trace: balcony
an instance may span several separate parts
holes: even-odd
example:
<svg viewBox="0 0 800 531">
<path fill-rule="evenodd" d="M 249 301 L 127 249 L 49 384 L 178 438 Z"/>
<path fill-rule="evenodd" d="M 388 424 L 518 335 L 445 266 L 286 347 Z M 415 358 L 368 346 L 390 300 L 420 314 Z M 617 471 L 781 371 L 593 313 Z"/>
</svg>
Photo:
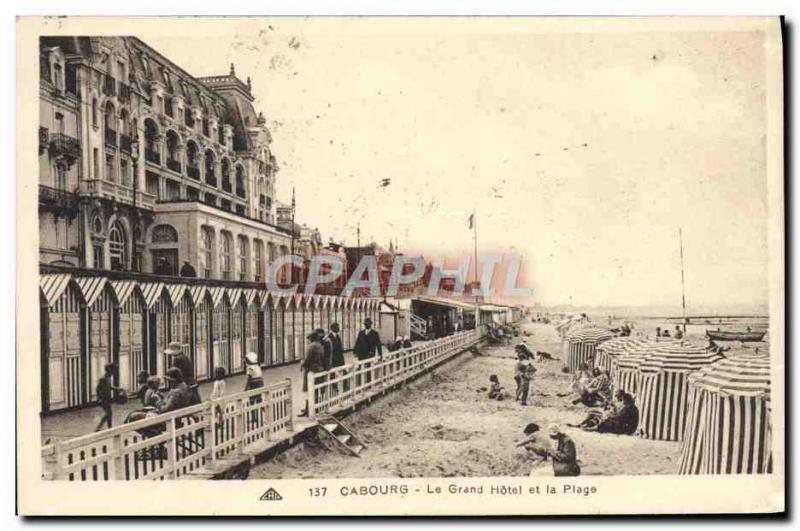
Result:
<svg viewBox="0 0 800 531">
<path fill-rule="evenodd" d="M 113 129 L 106 127 L 105 130 L 105 142 L 106 146 L 113 147 L 117 147 L 117 132 Z"/>
<path fill-rule="evenodd" d="M 202 200 L 196 195 L 198 191 L 194 191 L 192 197 L 171 198 L 167 200 L 158 200 L 157 203 L 162 204 L 191 203 L 199 203 L 229 214 L 234 214 L 245 219 L 260 223 L 282 233 L 288 234 L 290 233 L 288 229 L 278 226 L 261 219 L 250 217 L 245 206 L 237 204 L 234 207 L 233 211 L 224 208 L 217 204 L 217 197 L 212 194 L 206 194 Z"/>
<path fill-rule="evenodd" d="M 66 191 L 65 189 L 55 188 L 43 185 L 39 185 L 39 206 L 40 210 L 53 212 L 57 214 L 62 213 L 74 218 L 78 212 L 78 203 L 79 199 L 76 193 Z"/>
<path fill-rule="evenodd" d="M 80 195 L 100 197 L 128 205 L 135 205 L 138 207 L 152 210 L 156 202 L 156 196 L 145 191 L 135 191 L 131 188 L 117 183 L 101 179 L 81 180 Z"/>
<path fill-rule="evenodd" d="M 200 170 L 198 166 L 188 165 L 187 166 L 187 175 L 191 178 L 196 180 L 200 180 Z"/>
<path fill-rule="evenodd" d="M 179 160 L 169 159 L 168 159 L 166 163 L 168 169 L 169 169 L 177 173 L 181 173 L 182 167 L 181 169 L 181 164 Z"/>
<path fill-rule="evenodd" d="M 80 143 L 78 139 L 62 133 L 55 133 L 50 135 L 50 140 L 49 149 L 51 156 L 63 156 L 74 160 L 80 157 Z"/>
<path fill-rule="evenodd" d="M 160 166 L 161 161 L 160 154 L 157 150 L 146 148 L 145 151 L 145 157 L 146 161 Z"/>
<path fill-rule="evenodd" d="M 127 153 L 131 153 L 131 149 L 132 137 L 128 135 L 124 134 L 119 134 L 120 147 L 121 151 Z"/>
</svg>

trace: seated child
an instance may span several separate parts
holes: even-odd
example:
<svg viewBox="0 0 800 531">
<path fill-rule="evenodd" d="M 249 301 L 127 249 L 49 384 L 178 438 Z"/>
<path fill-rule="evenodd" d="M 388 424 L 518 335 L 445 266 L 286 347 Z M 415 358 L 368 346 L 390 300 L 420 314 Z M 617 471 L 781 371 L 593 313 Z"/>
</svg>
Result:
<svg viewBox="0 0 800 531">
<path fill-rule="evenodd" d="M 490 383 L 490 388 L 488 398 L 500 401 L 504 400 L 508 395 L 507 391 L 502 387 L 497 376 L 493 374 L 489 377 Z"/>
</svg>

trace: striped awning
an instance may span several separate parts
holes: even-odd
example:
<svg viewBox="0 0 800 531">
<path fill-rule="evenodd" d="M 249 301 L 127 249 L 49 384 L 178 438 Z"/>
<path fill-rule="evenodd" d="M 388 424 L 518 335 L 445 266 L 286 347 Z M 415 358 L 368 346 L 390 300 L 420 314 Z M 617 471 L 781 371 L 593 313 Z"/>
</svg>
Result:
<svg viewBox="0 0 800 531">
<path fill-rule="evenodd" d="M 261 308 L 264 309 L 272 307 L 272 297 L 269 291 L 265 290 L 259 290 Z"/>
<path fill-rule="evenodd" d="M 40 277 L 40 289 L 49 307 L 59 299 L 66 289 L 71 279 L 71 274 L 42 274 Z"/>
<path fill-rule="evenodd" d="M 171 301 L 173 305 L 178 304 L 186 292 L 187 288 L 186 284 L 169 284 L 166 286 Z"/>
<path fill-rule="evenodd" d="M 693 372 L 719 360 L 723 358 L 713 350 L 704 345 L 675 342 L 659 342 L 653 343 L 652 349 L 642 363 L 639 370 L 643 373 L 656 373 L 665 371 L 678 372 Z"/>
<path fill-rule="evenodd" d="M 630 370 L 639 368 L 645 359 L 652 351 L 654 349 L 653 342 L 649 341 L 640 341 L 627 344 L 624 350 L 616 359 L 617 368 Z"/>
<path fill-rule="evenodd" d="M 76 277 L 75 279 L 82 297 L 87 307 L 91 307 L 102 293 L 108 281 L 107 277 Z"/>
<path fill-rule="evenodd" d="M 767 355 L 751 355 L 743 354 L 730 358 L 724 358 L 696 372 L 689 377 L 690 385 L 724 395 L 754 396 L 770 395 L 770 362 Z"/>
<path fill-rule="evenodd" d="M 613 333 L 607 329 L 594 326 L 590 327 L 581 328 L 570 333 L 567 338 L 569 342 L 587 342 L 598 343 L 609 340 L 615 337 Z"/>
<path fill-rule="evenodd" d="M 135 290 L 137 283 L 132 280 L 111 280 L 110 283 L 111 288 L 114 293 L 118 303 L 121 306 L 125 304 Z"/>
<path fill-rule="evenodd" d="M 257 289 L 248 288 L 243 290 L 243 297 L 244 295 L 246 305 L 249 307 L 254 301 L 259 292 Z"/>
<path fill-rule="evenodd" d="M 230 307 L 235 307 L 239 302 L 243 294 L 242 288 L 228 288 L 227 291 Z"/>
<path fill-rule="evenodd" d="M 202 303 L 207 293 L 207 287 L 203 285 L 196 285 L 189 288 L 189 292 L 194 306 L 196 307 Z"/>
<path fill-rule="evenodd" d="M 211 297 L 212 307 L 216 308 L 216 307 L 222 300 L 226 290 L 224 287 L 216 286 L 208 288 L 208 291 Z"/>
<path fill-rule="evenodd" d="M 146 308 L 151 308 L 156 302 L 161 295 L 164 285 L 162 282 L 144 282 L 139 284 L 141 290 L 145 301 Z"/>
</svg>

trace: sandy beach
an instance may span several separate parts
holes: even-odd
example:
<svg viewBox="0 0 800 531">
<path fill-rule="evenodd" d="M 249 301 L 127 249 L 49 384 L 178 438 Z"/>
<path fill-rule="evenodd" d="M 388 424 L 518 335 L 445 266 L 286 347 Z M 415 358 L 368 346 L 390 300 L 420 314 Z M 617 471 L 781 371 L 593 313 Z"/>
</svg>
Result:
<svg viewBox="0 0 800 531">
<path fill-rule="evenodd" d="M 589 408 L 570 404 L 571 395 L 560 396 L 570 391 L 570 376 L 561 372 L 563 364 L 560 342 L 551 324 L 526 323 L 523 328 L 529 335 L 521 337 L 531 349 L 550 352 L 557 360 L 536 362 L 537 371 L 532 388 L 533 398 L 525 407 L 512 399 L 497 401 L 486 398 L 490 374 L 496 374 L 504 386 L 513 393 L 514 346 L 480 348 L 480 354 L 466 353 L 431 373 L 343 420 L 369 446 L 359 458 L 341 452 L 324 435 L 299 444 L 269 461 L 254 467 L 251 473 L 252 478 L 442 477 L 526 476 L 537 463 L 524 449 L 514 447 L 523 437 L 522 430 L 527 423 L 536 422 L 544 431 L 550 423 L 558 422 L 575 441 L 583 475 L 677 474 L 681 443 L 645 440 L 634 437 L 587 432 L 565 425 L 581 422 Z"/>
</svg>

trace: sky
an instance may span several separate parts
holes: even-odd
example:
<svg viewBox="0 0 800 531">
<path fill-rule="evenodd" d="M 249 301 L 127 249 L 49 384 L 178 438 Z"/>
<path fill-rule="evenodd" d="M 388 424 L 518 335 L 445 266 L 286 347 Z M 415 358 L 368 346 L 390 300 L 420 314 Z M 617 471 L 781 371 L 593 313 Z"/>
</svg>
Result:
<svg viewBox="0 0 800 531">
<path fill-rule="evenodd" d="M 524 266 L 522 282 L 533 289 L 533 300 L 542 304 L 680 306 L 681 286 L 678 230 L 682 230 L 687 305 L 690 309 L 762 307 L 767 301 L 767 218 L 764 36 L 758 32 L 592 31 L 550 33 L 518 22 L 408 19 L 396 20 L 250 19 L 222 28 L 193 24 L 190 31 L 142 36 L 145 41 L 195 76 L 226 74 L 232 61 L 240 78 L 251 77 L 256 108 L 264 112 L 274 138 L 272 148 L 281 168 L 277 178 L 278 198 L 286 202 L 296 187 L 298 220 L 321 229 L 324 238 L 355 244 L 357 223 L 361 225 L 362 242 L 373 239 L 385 246 L 397 239 L 401 250 L 458 256 L 472 253 L 473 240 L 466 219 L 476 211 L 479 251 L 520 253 Z"/>
</svg>

